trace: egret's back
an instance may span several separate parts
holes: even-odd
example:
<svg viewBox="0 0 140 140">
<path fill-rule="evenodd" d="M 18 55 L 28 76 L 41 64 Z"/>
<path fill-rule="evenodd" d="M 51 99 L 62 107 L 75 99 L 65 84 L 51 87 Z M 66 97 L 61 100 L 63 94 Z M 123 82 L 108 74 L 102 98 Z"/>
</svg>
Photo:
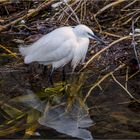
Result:
<svg viewBox="0 0 140 140">
<path fill-rule="evenodd" d="M 42 55 L 40 54 L 43 50 L 44 51 L 47 53 L 51 52 L 61 46 L 62 43 L 67 40 L 71 38 L 74 38 L 75 36 L 74 32 L 73 34 L 73 29 L 70 27 L 63 27 L 56 29 L 53 31 L 47 34 L 42 37 L 37 41 L 31 45 L 27 46 L 20 46 L 20 49 L 19 50 L 23 56 L 34 55 L 36 53 L 38 53 L 38 55 Z M 28 63 L 30 63 L 29 61 Z"/>
</svg>

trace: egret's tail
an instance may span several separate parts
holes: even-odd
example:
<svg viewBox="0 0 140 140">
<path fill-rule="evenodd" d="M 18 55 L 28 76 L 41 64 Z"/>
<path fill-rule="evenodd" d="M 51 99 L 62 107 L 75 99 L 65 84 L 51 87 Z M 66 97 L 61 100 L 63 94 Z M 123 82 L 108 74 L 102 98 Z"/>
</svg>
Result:
<svg viewBox="0 0 140 140">
<path fill-rule="evenodd" d="M 32 62 L 32 56 L 30 55 L 26 56 L 25 55 L 24 62 L 26 64 L 28 64 Z"/>
<path fill-rule="evenodd" d="M 32 55 L 30 55 L 31 51 L 31 47 L 27 45 L 20 45 L 19 47 L 19 51 L 24 58 L 24 63 L 27 64 L 31 63 L 32 61 Z"/>
<path fill-rule="evenodd" d="M 30 47 L 27 45 L 20 45 L 19 48 L 19 52 L 20 52 L 22 56 L 27 56 L 28 55 L 30 51 Z"/>
</svg>

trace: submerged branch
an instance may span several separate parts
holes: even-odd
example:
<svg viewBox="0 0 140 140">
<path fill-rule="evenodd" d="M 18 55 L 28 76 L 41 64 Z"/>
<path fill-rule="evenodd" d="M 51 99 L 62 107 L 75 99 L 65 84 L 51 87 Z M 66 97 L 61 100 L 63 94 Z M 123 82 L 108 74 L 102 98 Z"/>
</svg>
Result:
<svg viewBox="0 0 140 140">
<path fill-rule="evenodd" d="M 122 68 L 126 66 L 127 65 L 123 64 L 119 66 L 118 66 L 115 70 L 110 72 L 105 75 L 91 87 L 86 96 L 84 99 L 84 101 L 85 103 L 87 99 L 90 95 L 93 90 L 93 88 L 94 90 L 96 86 L 97 87 L 99 85 L 112 74 Z"/>
<path fill-rule="evenodd" d="M 124 86 L 117 80 L 113 74 L 113 72 L 111 75 L 114 81 L 121 87 L 123 88 L 121 89 L 124 89 L 129 96 L 133 99 L 139 103 L 140 103 L 139 100 L 136 99 Z"/>
</svg>

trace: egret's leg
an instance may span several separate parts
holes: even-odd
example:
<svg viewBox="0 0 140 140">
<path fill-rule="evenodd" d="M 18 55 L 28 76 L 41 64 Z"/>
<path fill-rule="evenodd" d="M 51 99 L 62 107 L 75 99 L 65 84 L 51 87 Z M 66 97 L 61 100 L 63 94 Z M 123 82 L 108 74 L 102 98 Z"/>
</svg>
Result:
<svg viewBox="0 0 140 140">
<path fill-rule="evenodd" d="M 43 75 L 46 75 L 48 70 L 48 68 L 49 67 L 45 66 L 43 68 Z"/>
<path fill-rule="evenodd" d="M 62 82 L 62 87 L 64 87 L 64 90 L 62 91 L 64 95 L 66 93 L 65 90 L 65 83 L 64 82 L 66 81 L 66 77 L 65 66 L 64 66 L 62 70 L 62 80 L 63 84 Z"/>
<path fill-rule="evenodd" d="M 50 73 L 49 76 L 49 82 L 52 84 L 50 85 L 54 85 L 53 80 L 53 78 L 54 68 L 53 68 Z"/>
<path fill-rule="evenodd" d="M 63 83 L 66 79 L 65 67 L 63 67 L 62 74 L 62 81 Z"/>
</svg>

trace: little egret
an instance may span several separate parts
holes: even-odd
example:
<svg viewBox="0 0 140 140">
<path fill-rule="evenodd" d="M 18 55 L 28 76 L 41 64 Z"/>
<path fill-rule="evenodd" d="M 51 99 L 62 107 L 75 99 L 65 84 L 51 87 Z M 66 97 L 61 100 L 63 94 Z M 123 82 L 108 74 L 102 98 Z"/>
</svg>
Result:
<svg viewBox="0 0 140 140">
<path fill-rule="evenodd" d="M 95 39 L 100 42 L 103 43 L 104 43 L 101 39 L 96 36 L 90 28 L 85 25 L 81 24 L 74 27 L 67 26 L 58 28 L 47 34 L 42 37 L 34 43 L 32 45 L 26 46 L 20 46 L 19 50 L 22 55 L 23 57 L 24 55 L 24 63 L 27 64 L 31 63 L 32 62 L 37 62 L 40 64 L 47 65 L 51 65 L 52 67 L 52 71 L 60 67 L 62 67 L 68 63 L 71 62 L 71 65 L 74 71 L 76 67 L 80 62 L 84 62 L 86 54 L 88 49 L 89 43 L 89 38 L 91 39 Z"/>
</svg>

